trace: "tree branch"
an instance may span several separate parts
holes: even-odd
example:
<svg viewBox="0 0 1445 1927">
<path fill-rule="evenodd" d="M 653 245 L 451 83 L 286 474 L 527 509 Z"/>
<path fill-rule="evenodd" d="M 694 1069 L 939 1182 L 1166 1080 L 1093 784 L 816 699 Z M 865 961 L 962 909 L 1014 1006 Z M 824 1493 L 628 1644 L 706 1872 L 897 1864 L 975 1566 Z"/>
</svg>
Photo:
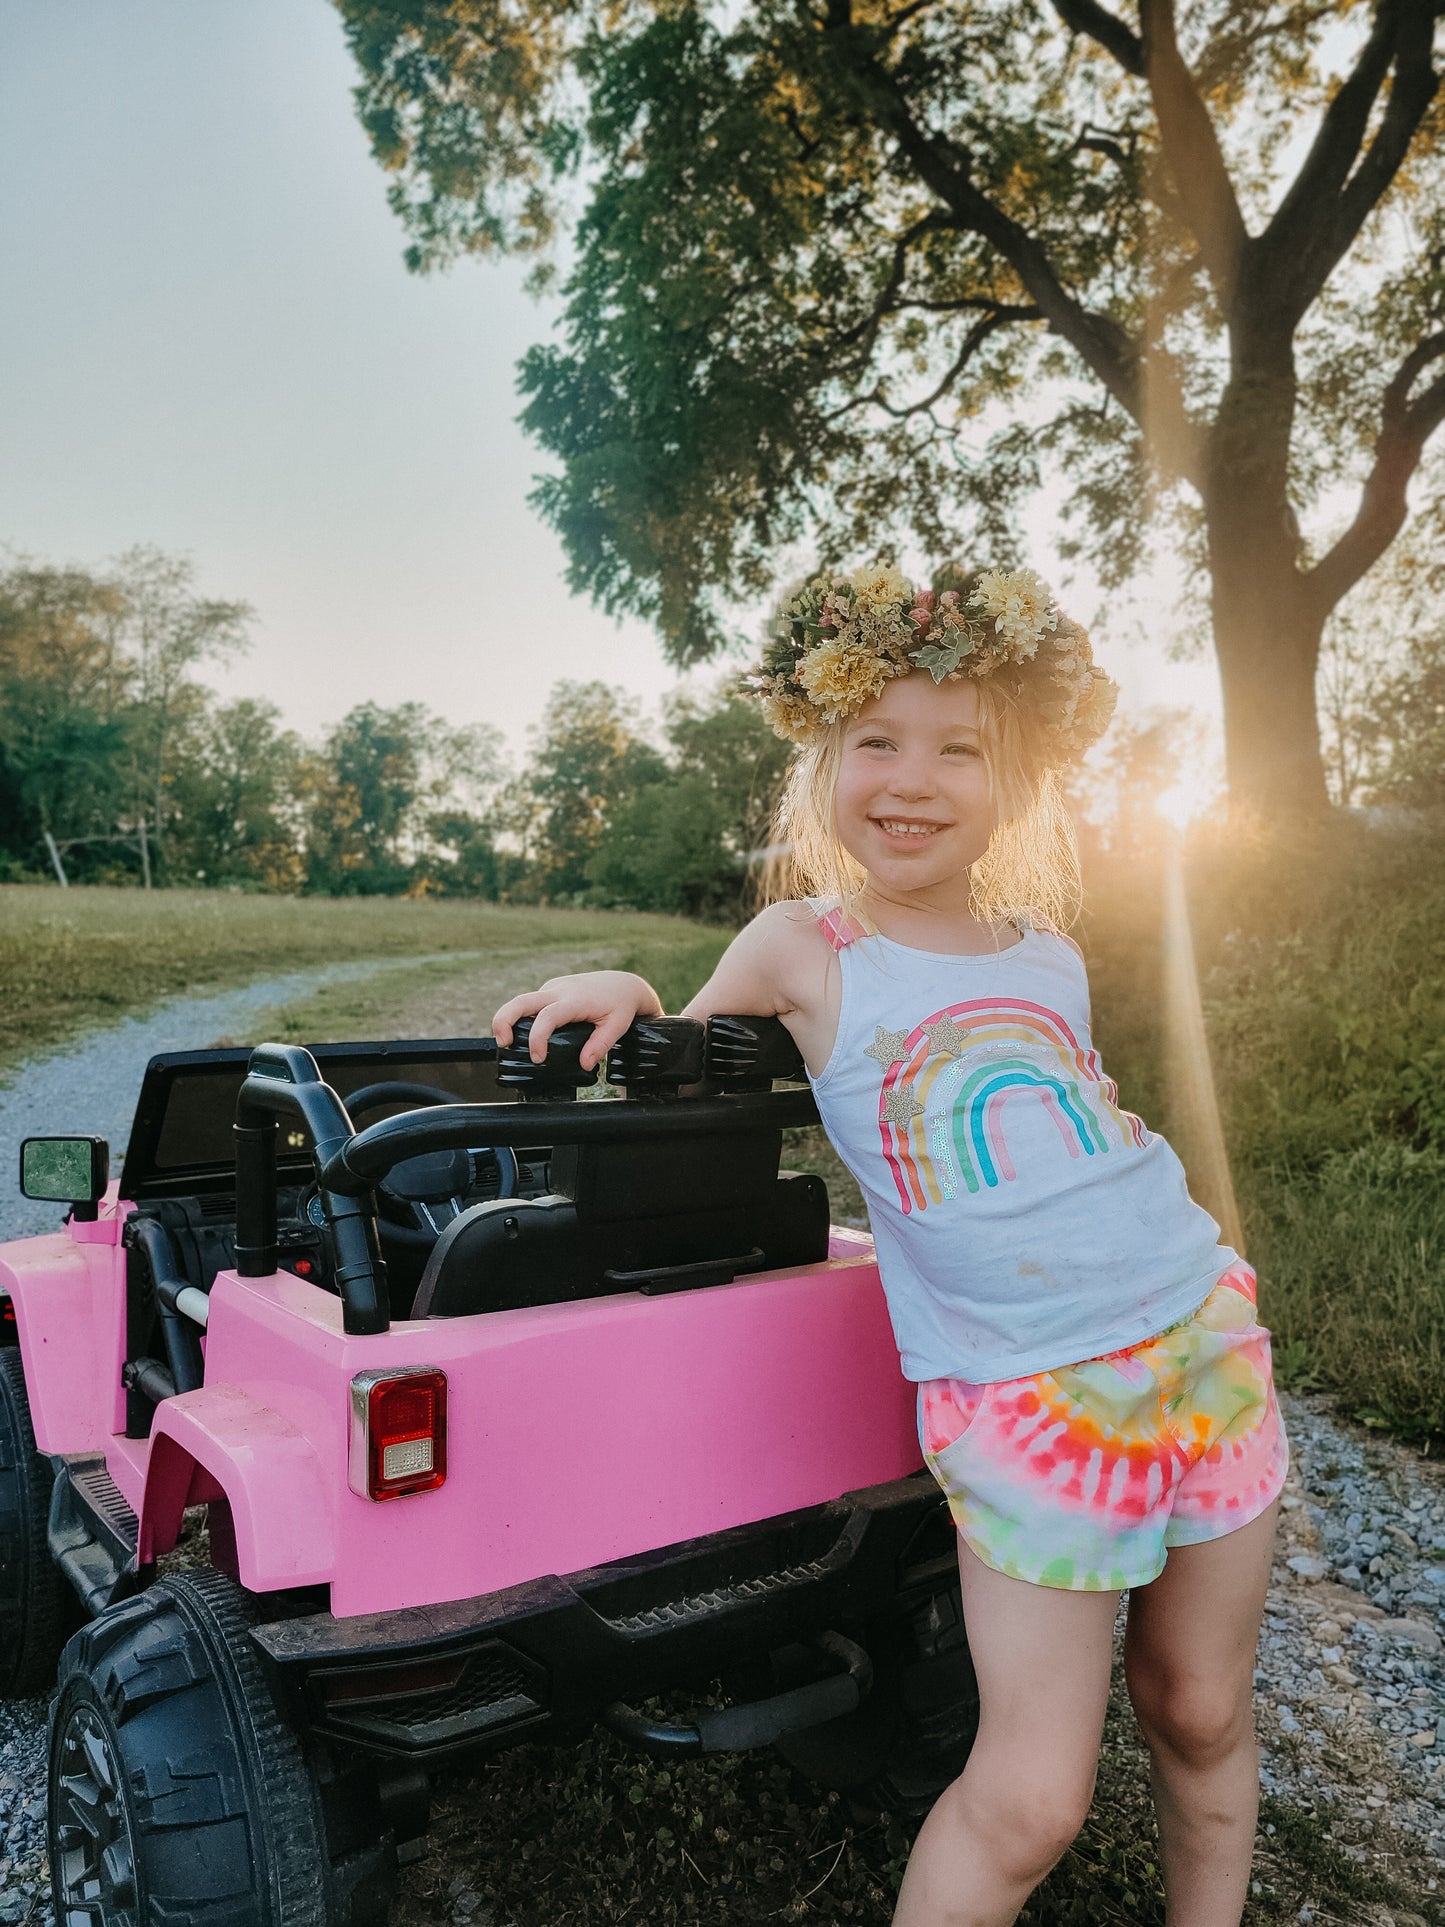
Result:
<svg viewBox="0 0 1445 1927">
<path fill-rule="evenodd" d="M 1407 518 L 1407 490 L 1429 438 L 1445 419 L 1445 371 L 1412 399 L 1411 393 L 1420 376 L 1435 363 L 1445 362 L 1445 329 L 1416 344 L 1384 391 L 1381 427 L 1376 443 L 1374 463 L 1363 487 L 1355 518 L 1332 547 L 1304 577 L 1304 591 L 1316 617 L 1322 621 L 1386 550 Z"/>
<path fill-rule="evenodd" d="M 1199 251 L 1223 306 L 1229 306 L 1248 234 L 1211 119 L 1177 44 L 1172 0 L 1141 0 L 1143 62 L 1159 128 L 1162 149 L 1184 218 L 1198 243 Z"/>
<path fill-rule="evenodd" d="M 1275 289 L 1295 318 L 1305 312 L 1396 175 L 1441 81 L 1432 64 L 1436 0 L 1380 0 L 1372 29 L 1354 67 L 1328 108 L 1301 168 L 1256 245 Z M 1356 165 L 1378 94 L 1392 65 L 1395 70 L 1387 108 L 1372 142 Z"/>
<path fill-rule="evenodd" d="M 1144 71 L 1143 51 L 1139 37 L 1121 20 L 1096 0 L 1053 0 L 1054 9 L 1067 27 L 1092 39 L 1105 48 L 1125 71 L 1141 78 Z"/>
<path fill-rule="evenodd" d="M 1033 308 L 1009 308 L 1009 304 L 1002 303 L 990 298 L 973 296 L 967 297 L 930 299 L 910 297 L 896 302 L 897 312 L 913 311 L 943 314 L 976 311 L 991 313 L 1007 312 L 1009 319 L 1041 319 L 1039 311 Z"/>
<path fill-rule="evenodd" d="M 890 16 L 886 23 L 886 31 L 891 38 L 906 22 L 931 5 L 935 4 L 935 0 L 912 0 L 897 12 Z"/>
<path fill-rule="evenodd" d="M 796 107 L 790 102 L 784 102 L 782 109 L 782 118 L 797 142 L 799 157 L 804 161 L 809 160 L 822 144 L 821 138 L 808 135 Z"/>
<path fill-rule="evenodd" d="M 1007 325 L 1041 318 L 1037 309 L 1031 306 L 998 304 L 976 322 L 966 335 L 957 356 L 942 379 L 931 393 L 920 401 L 899 407 L 889 402 L 880 381 L 866 394 L 855 397 L 825 417 L 830 424 L 861 406 L 876 405 L 896 420 L 904 420 L 921 413 L 929 413 L 937 402 L 950 390 L 969 362 L 992 333 Z"/>
<path fill-rule="evenodd" d="M 894 242 L 893 259 L 888 276 L 871 311 L 864 319 L 837 337 L 842 344 L 865 339 L 864 355 L 870 353 L 882 321 L 895 305 L 906 274 L 908 255 L 915 242 L 926 233 L 947 230 L 956 226 L 955 222 L 941 210 L 934 209 L 910 225 Z"/>
<path fill-rule="evenodd" d="M 854 79 L 868 97 L 884 129 L 892 134 L 919 178 L 951 214 L 955 224 L 987 240 L 1010 265 L 1052 330 L 1065 338 L 1130 415 L 1138 420 L 1140 404 L 1137 344 L 1110 316 L 1086 308 L 1063 286 L 1040 243 L 974 185 L 971 178 L 972 155 L 952 143 L 932 135 L 918 123 L 896 79 L 873 59 L 870 45 L 847 29 L 829 28 Z M 847 0 L 830 0 L 830 9 Z"/>
<path fill-rule="evenodd" d="M 1110 159 L 1123 170 L 1128 170 L 1129 157 L 1123 147 L 1115 141 L 1103 135 L 1083 134 L 1078 137 L 1071 152 L 1090 151 Z"/>
</svg>

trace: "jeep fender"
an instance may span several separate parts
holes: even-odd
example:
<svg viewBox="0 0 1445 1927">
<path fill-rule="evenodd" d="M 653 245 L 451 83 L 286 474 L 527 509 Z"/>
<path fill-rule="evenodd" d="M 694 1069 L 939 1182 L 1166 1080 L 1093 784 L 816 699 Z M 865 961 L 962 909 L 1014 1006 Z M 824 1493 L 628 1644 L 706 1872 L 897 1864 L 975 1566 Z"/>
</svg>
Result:
<svg viewBox="0 0 1445 1927">
<path fill-rule="evenodd" d="M 186 1505 L 222 1497 L 230 1508 L 238 1578 L 249 1590 L 261 1592 L 331 1581 L 334 1569 L 334 1521 L 321 1463 L 313 1442 L 282 1414 L 234 1386 L 222 1383 L 166 1399 L 156 1412 L 140 1515 L 138 1557 L 143 1565 L 175 1545 Z"/>
<path fill-rule="evenodd" d="M 119 1369 L 124 1355 L 124 1297 L 121 1255 L 113 1245 L 78 1242 L 65 1231 L 9 1242 L 0 1253 L 0 1303 L 8 1303 L 14 1322 L 4 1321 L 5 1342 L 19 1342 L 38 1451 L 48 1454 L 105 1452 L 112 1434 L 123 1425 L 124 1402 Z"/>
</svg>

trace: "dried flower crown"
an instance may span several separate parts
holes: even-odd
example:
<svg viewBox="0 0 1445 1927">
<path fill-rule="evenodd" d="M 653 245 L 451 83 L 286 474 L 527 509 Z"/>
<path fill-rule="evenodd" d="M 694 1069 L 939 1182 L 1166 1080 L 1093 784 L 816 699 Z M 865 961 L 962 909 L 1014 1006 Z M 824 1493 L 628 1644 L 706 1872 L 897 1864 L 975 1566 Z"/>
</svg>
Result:
<svg viewBox="0 0 1445 1927">
<path fill-rule="evenodd" d="M 1118 687 L 1095 664 L 1086 631 L 1059 610 L 1047 585 L 1031 570 L 942 571 L 933 587 L 916 586 L 894 568 L 877 566 L 812 578 L 786 592 L 769 624 L 761 667 L 746 682 L 776 734 L 803 746 L 819 739 L 832 723 L 853 716 L 893 678 L 927 668 L 935 682 L 1002 675 L 1043 729 L 1047 759 L 1060 765 L 1075 760 L 1103 733 L 1113 713 Z"/>
</svg>

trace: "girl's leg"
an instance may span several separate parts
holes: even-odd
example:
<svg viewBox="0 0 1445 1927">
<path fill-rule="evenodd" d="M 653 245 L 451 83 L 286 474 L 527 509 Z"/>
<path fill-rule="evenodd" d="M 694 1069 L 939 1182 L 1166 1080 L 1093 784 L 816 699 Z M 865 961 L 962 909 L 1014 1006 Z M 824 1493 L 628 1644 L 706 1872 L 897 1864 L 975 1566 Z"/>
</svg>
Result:
<svg viewBox="0 0 1445 1927">
<path fill-rule="evenodd" d="M 1253 1669 L 1271 1562 L 1278 1503 L 1257 1519 L 1220 1539 L 1172 1549 L 1162 1575 L 1130 1595 L 1125 1648 L 1126 1672 L 1131 1699 L 1151 1757 L 1151 1776 L 1159 1822 L 1169 1927 L 1239 1927 L 1248 1887 L 1258 1808 L 1258 1760 L 1253 1727 Z"/>
<path fill-rule="evenodd" d="M 893 1927 L 1010 1927 L 1023 1903 L 1079 1831 L 1091 1801 L 1108 1692 L 1118 1592 L 1073 1592 L 1033 1585 L 994 1572 L 959 1540 L 959 1555 L 965 1620 L 980 1693 L 979 1733 L 963 1774 L 942 1794 L 919 1833 L 903 1882 Z"/>
</svg>

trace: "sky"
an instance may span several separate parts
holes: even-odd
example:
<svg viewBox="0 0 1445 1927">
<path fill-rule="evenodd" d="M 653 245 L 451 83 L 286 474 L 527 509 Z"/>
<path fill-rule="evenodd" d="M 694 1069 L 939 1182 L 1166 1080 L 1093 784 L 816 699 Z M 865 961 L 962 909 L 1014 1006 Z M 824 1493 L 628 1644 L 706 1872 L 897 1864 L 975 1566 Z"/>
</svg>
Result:
<svg viewBox="0 0 1445 1927">
<path fill-rule="evenodd" d="M 202 593 L 254 605 L 251 652 L 209 679 L 227 695 L 268 696 L 303 734 L 317 736 L 356 702 L 422 701 L 454 723 L 492 724 L 519 754 L 557 679 L 603 679 L 654 709 L 676 679 L 645 624 L 613 621 L 565 589 L 561 546 L 525 500 L 542 459 L 516 426 L 515 361 L 550 330 L 556 311 L 527 297 L 517 265 L 465 262 L 439 276 L 413 277 L 350 98 L 355 75 L 336 14 L 323 0 L 0 0 L 0 544 L 49 561 L 94 565 L 140 542 L 192 557 Z M 1163 601 L 1132 646 L 1100 644 L 1100 656 L 1122 682 L 1125 714 L 1168 703 L 1217 717 L 1217 679 L 1210 663 L 1167 664 Z M 1031 519 L 1035 567 L 1061 584 L 1047 503 Z M 1064 599 L 1086 621 L 1098 597 L 1086 577 Z"/>
</svg>

